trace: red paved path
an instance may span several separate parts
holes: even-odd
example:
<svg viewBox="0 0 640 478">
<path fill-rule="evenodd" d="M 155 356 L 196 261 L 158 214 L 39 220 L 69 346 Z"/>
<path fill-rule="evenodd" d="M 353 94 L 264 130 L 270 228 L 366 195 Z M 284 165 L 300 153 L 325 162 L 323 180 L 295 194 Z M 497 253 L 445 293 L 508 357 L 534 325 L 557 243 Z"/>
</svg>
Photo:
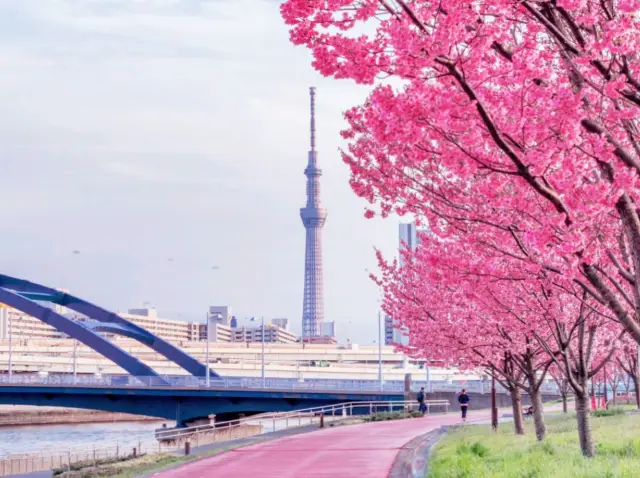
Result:
<svg viewBox="0 0 640 478">
<path fill-rule="evenodd" d="M 421 418 L 369 423 L 331 428 L 273 440 L 237 449 L 172 470 L 155 474 L 159 478 L 193 478 L 202 477 L 231 478 L 255 477 L 266 478 L 349 478 L 353 477 L 378 478 L 387 478 L 395 458 L 401 448 L 415 438 L 441 426 L 460 423 L 461 419 L 457 414 L 427 416 Z M 484 420 L 490 418 L 490 410 L 470 412 L 469 420 Z"/>
</svg>

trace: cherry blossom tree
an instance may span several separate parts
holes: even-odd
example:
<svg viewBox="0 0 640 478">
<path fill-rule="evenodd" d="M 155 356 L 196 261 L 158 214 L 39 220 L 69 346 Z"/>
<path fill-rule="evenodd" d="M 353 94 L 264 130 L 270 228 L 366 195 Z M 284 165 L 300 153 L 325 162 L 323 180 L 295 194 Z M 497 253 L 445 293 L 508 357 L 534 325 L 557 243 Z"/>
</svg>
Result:
<svg viewBox="0 0 640 478">
<path fill-rule="evenodd" d="M 521 410 L 521 391 L 528 393 L 534 408 L 534 417 L 537 439 L 543 439 L 546 433 L 540 389 L 552 361 L 535 337 L 535 326 L 524 315 L 527 311 L 509 306 L 500 296 L 506 294 L 514 281 L 520 281 L 523 277 L 511 276 L 498 280 L 499 276 L 494 274 L 492 284 L 485 283 L 486 276 L 478 267 L 486 267 L 489 262 L 487 257 L 480 259 L 460 242 L 446 243 L 436 240 L 414 252 L 404 251 L 404 266 L 400 268 L 396 262 L 389 264 L 378 254 L 382 275 L 375 279 L 384 291 L 384 309 L 408 330 L 410 343 L 405 352 L 414 355 L 437 354 L 439 359 L 463 368 L 493 370 L 493 375 L 511 394 L 516 433 L 523 433 Z M 449 260 L 453 256 L 456 262 Z"/>
<path fill-rule="evenodd" d="M 606 315 L 607 310 L 600 306 L 581 289 L 576 287 L 572 294 L 567 290 L 563 290 L 540 281 L 528 282 L 526 287 L 520 287 L 519 301 L 522 309 L 529 311 L 528 320 L 532 326 L 532 333 L 537 341 L 545 350 L 572 390 L 576 398 L 576 409 L 579 439 L 582 453 L 589 458 L 596 453 L 591 430 L 589 404 L 589 380 L 597 380 L 620 346 L 620 341 L 624 332 L 619 329 L 611 318 Z"/>
<path fill-rule="evenodd" d="M 402 268 L 396 262 L 388 263 L 378 254 L 382 275 L 377 280 L 384 293 L 384 309 L 409 330 L 409 347 L 419 351 L 443 349 L 452 356 L 448 360 L 464 362 L 469 359 L 460 348 L 446 344 L 464 342 L 468 351 L 482 351 L 484 358 L 496 363 L 504 356 L 508 356 L 511 367 L 518 369 L 523 382 L 510 377 L 513 382 L 528 392 L 540 416 L 536 416 L 536 435 L 541 440 L 545 433 L 539 389 L 547 369 L 552 363 L 562 373 L 576 397 L 577 422 L 581 448 L 585 456 L 594 456 L 594 447 L 589 416 L 589 380 L 595 379 L 617 350 L 623 332 L 609 315 L 609 310 L 597 302 L 576 284 L 541 279 L 531 274 L 527 266 L 505 253 L 493 254 L 493 249 L 470 248 L 460 234 L 449 242 L 424 235 L 421 246 L 414 252 L 404 251 Z"/>
<path fill-rule="evenodd" d="M 290 28 L 291 40 L 312 50 L 314 67 L 323 75 L 351 79 L 363 84 L 376 84 L 366 103 L 346 112 L 348 127 L 342 134 L 350 144 L 342 156 L 351 169 L 353 191 L 374 205 L 367 215 L 412 214 L 431 225 L 434 233 L 444 238 L 460 227 L 474 235 L 472 246 L 490 233 L 497 248 L 509 244 L 517 251 L 518 260 L 528 262 L 532 272 L 557 274 L 580 285 L 597 303 L 605 306 L 633 339 L 640 344 L 640 324 L 635 310 L 640 309 L 640 221 L 635 203 L 639 198 L 640 155 L 637 122 L 640 105 L 640 80 L 636 77 L 640 60 L 638 56 L 640 0 L 560 0 L 554 1 L 468 0 L 290 0 L 282 5 L 282 15 Z"/>
</svg>

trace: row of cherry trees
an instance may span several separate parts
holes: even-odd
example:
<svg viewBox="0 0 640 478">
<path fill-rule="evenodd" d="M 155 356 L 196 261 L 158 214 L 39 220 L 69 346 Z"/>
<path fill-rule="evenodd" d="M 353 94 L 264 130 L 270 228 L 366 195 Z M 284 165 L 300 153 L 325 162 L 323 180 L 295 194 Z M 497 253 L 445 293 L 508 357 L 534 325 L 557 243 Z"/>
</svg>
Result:
<svg viewBox="0 0 640 478">
<path fill-rule="evenodd" d="M 351 169 L 351 188 L 372 205 L 365 215 L 410 214 L 432 230 L 423 247 L 401 268 L 380 258 L 383 273 L 377 278 L 385 294 L 385 308 L 409 328 L 411 353 L 436 352 L 456 365 L 494 369 L 516 400 L 523 389 L 538 404 L 540 383 L 546 372 L 558 375 L 575 394 L 581 446 L 586 456 L 594 455 L 588 412 L 588 382 L 613 360 L 636 370 L 619 350 L 633 350 L 640 339 L 640 219 L 636 203 L 640 196 L 640 133 L 637 122 L 640 111 L 640 17 L 640 0 L 288 0 L 280 7 L 292 41 L 313 51 L 313 66 L 324 75 L 375 85 L 365 103 L 346 111 L 347 128 L 341 133 L 349 145 L 341 154 Z M 536 413 L 536 435 L 542 439 L 546 432 L 541 412 Z M 515 428 L 521 432 L 521 417 L 516 412 Z"/>
<path fill-rule="evenodd" d="M 523 434 L 520 394 L 524 390 L 533 403 L 536 435 L 540 441 L 546 436 L 540 387 L 548 373 L 558 381 L 565 397 L 569 391 L 575 396 L 580 445 L 585 455 L 592 456 L 595 449 L 589 420 L 590 392 L 589 382 L 602 376 L 605 368 L 628 358 L 624 351 L 637 350 L 625 332 L 608 314 L 608 310 L 591 298 L 579 285 L 532 277 L 528 272 L 501 255 L 482 255 L 479 248 L 470 248 L 464 241 L 441 242 L 424 234 L 423 245 L 414 252 L 405 251 L 402 268 L 395 262 L 389 263 L 379 256 L 382 273 L 376 280 L 385 293 L 384 309 L 408 329 L 410 341 L 406 351 L 415 355 L 428 354 L 455 366 L 471 370 L 486 369 L 511 393 L 516 434 Z M 513 266 L 508 270 L 500 266 L 505 260 Z"/>
</svg>

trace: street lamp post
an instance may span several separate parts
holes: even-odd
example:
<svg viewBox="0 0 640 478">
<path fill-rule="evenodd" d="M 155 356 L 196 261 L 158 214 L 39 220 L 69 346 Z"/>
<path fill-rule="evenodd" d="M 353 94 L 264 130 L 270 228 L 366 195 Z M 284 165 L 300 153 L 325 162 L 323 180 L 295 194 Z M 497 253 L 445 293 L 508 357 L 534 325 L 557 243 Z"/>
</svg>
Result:
<svg viewBox="0 0 640 478">
<path fill-rule="evenodd" d="M 381 325 L 381 314 L 382 313 L 378 312 L 378 375 L 380 390 L 384 389 L 383 388 L 383 382 L 382 361 L 382 354 Z"/>
<path fill-rule="evenodd" d="M 426 380 L 427 392 L 431 392 L 430 370 L 430 369 L 428 361 L 425 361 L 426 376 Z"/>
</svg>

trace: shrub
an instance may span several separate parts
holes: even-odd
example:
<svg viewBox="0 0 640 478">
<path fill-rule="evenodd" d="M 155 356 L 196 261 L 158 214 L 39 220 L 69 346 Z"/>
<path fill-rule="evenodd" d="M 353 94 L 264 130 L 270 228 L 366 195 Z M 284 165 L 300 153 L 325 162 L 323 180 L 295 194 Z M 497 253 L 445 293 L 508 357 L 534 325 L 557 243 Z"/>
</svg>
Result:
<svg viewBox="0 0 640 478">
<path fill-rule="evenodd" d="M 382 412 L 376 413 L 364 419 L 366 421 L 376 422 L 380 421 L 393 420 L 411 418 L 422 415 L 419 412 L 416 416 L 415 412 L 395 411 L 397 412 Z"/>
<path fill-rule="evenodd" d="M 611 416 L 620 415 L 625 413 L 625 410 L 621 407 L 612 407 L 608 409 L 599 409 L 592 412 L 593 416 L 596 417 L 606 417 Z"/>
<path fill-rule="evenodd" d="M 138 455 L 134 457 L 133 455 L 127 455 L 125 456 L 108 458 L 102 459 L 92 460 L 88 460 L 76 462 L 71 464 L 71 471 L 79 471 L 87 468 L 123 462 L 146 455 Z M 63 467 L 57 468 L 52 471 L 54 477 L 55 476 L 60 475 L 69 471 L 68 465 Z"/>
<path fill-rule="evenodd" d="M 469 449 L 472 454 L 481 458 L 485 457 L 489 454 L 489 450 L 486 446 L 479 442 L 474 442 Z"/>
</svg>

